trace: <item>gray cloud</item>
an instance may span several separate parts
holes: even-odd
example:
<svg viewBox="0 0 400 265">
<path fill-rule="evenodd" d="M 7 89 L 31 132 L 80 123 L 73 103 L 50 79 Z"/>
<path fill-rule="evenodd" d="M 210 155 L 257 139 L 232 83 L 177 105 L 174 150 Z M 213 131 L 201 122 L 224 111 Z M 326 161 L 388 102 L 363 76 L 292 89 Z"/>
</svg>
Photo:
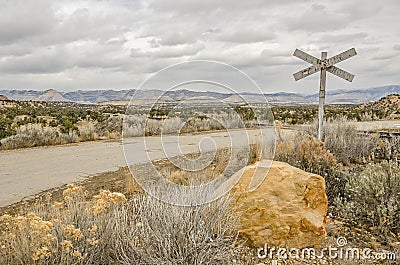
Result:
<svg viewBox="0 0 400 265">
<path fill-rule="evenodd" d="M 398 56 L 400 54 L 397 52 L 392 51 L 388 50 L 390 51 L 385 51 L 375 54 L 377 55 L 372 56 L 372 60 L 391 60 Z"/>
<path fill-rule="evenodd" d="M 356 1 L 348 2 L 336 1 L 335 3 L 322 1 L 314 4 L 306 8 L 304 12 L 300 11 L 300 15 L 295 15 L 287 18 L 286 20 L 290 30 L 300 30 L 312 32 L 328 32 L 335 30 L 346 28 L 352 23 L 358 20 L 368 19 L 380 12 L 381 8 L 376 2 L 365 4 L 365 1 L 357 0 Z"/>
<path fill-rule="evenodd" d="M 260 42 L 273 40 L 276 36 L 274 32 L 270 31 L 268 28 L 244 28 L 240 29 L 231 29 L 231 31 L 225 32 L 220 33 L 217 37 L 217 39 L 221 41 L 241 43 L 245 43 Z"/>
<path fill-rule="evenodd" d="M 56 48 L 46 48 L 38 50 L 34 53 L 22 56 L 14 57 L 10 57 L 2 60 L 0 64 L 0 71 L 4 73 L 21 74 L 27 74 L 50 73 L 56 73 L 66 69 L 71 66 L 71 62 L 69 52 L 68 50 L 62 47 L 58 47 Z"/>
<path fill-rule="evenodd" d="M 139 49 L 131 49 L 130 57 L 138 58 L 137 57 L 141 58 L 145 57 L 150 59 L 153 58 L 169 58 L 174 57 L 193 56 L 195 55 L 204 48 L 204 45 L 200 43 L 196 43 L 194 44 L 187 44 L 178 46 L 168 47 L 162 47 L 162 48 L 149 51 L 143 51 Z"/>
<path fill-rule="evenodd" d="M 300 16 L 290 17 L 287 18 L 287 23 L 290 30 L 296 30 L 316 32 L 328 32 L 334 30 L 340 29 L 344 27 L 349 23 L 347 15 L 343 13 L 337 13 L 333 11 L 329 11 L 324 5 L 320 4 L 313 4 L 304 12 Z"/>
<path fill-rule="evenodd" d="M 236 1 L 226 0 L 211 0 L 195 1 L 177 0 L 173 0 L 167 1 L 159 0 L 157 1 L 153 1 L 150 7 L 154 9 L 154 10 L 172 12 L 171 13 L 179 12 L 177 13 L 206 13 L 219 11 L 226 12 L 241 12 L 244 10 L 255 10 L 261 7 L 269 7 L 279 5 L 285 5 L 298 2 L 294 0 L 271 0 L 267 2 L 264 0 Z"/>
<path fill-rule="evenodd" d="M 12 43 L 19 40 L 33 36 L 42 34 L 49 30 L 55 22 L 54 14 L 45 1 L 40 0 L 36 1 L 27 1 L 18 0 L 14 1 L 3 1 L 0 4 L 0 26 L 0 43 Z M 31 11 L 39 8 L 41 12 L 32 13 Z"/>
<path fill-rule="evenodd" d="M 349 84 L 334 78 L 329 79 L 330 89 L 369 86 L 392 83 L 398 83 L 400 39 L 397 33 L 397 26 L 400 22 L 397 2 L 393 0 L 365 4 L 362 0 L 349 1 L 307 0 L 251 0 L 247 1 L 213 0 L 196 1 L 176 0 L 167 1 L 157 0 L 62 0 L 58 1 L 44 0 L 16 0 L 0 2 L 0 88 L 21 88 L 44 89 L 50 87 L 64 89 L 131 88 L 139 84 L 148 76 L 169 65 L 189 60 L 215 60 L 231 64 L 250 74 L 267 92 L 280 91 L 310 92 L 317 85 L 317 75 L 295 83 L 292 78 L 292 73 L 309 65 L 292 56 L 294 49 L 299 48 L 316 56 L 322 51 L 328 51 L 329 56 L 355 46 L 359 55 L 341 64 L 345 69 L 358 75 L 354 83 Z M 382 73 L 379 67 L 386 68 Z"/>
<path fill-rule="evenodd" d="M 350 41 L 357 43 L 361 42 L 368 38 L 368 34 L 364 32 L 356 32 L 358 33 L 354 33 L 334 34 L 336 35 L 330 34 L 325 34 L 318 39 L 317 42 L 326 43 L 346 43 Z"/>
</svg>

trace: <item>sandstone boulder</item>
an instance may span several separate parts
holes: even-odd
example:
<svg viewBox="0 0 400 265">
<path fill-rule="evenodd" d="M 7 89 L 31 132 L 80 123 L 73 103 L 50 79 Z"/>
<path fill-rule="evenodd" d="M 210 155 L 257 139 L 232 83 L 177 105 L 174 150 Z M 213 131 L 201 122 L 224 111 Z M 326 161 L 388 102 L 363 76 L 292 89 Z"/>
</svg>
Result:
<svg viewBox="0 0 400 265">
<path fill-rule="evenodd" d="M 241 178 L 235 185 L 232 190 L 235 197 L 235 210 L 239 212 L 240 216 L 240 234 L 247 239 L 249 244 L 254 247 L 263 247 L 266 242 L 269 246 L 284 247 L 295 247 L 300 248 L 318 245 L 326 237 L 326 216 L 328 203 L 325 191 L 325 182 L 322 176 L 309 173 L 281 162 L 269 162 L 271 165 L 267 175 L 266 168 L 259 167 L 263 160 L 256 165 L 246 167 Z M 266 176 L 255 190 L 249 192 L 249 186 L 253 177 L 258 178 Z"/>
</svg>

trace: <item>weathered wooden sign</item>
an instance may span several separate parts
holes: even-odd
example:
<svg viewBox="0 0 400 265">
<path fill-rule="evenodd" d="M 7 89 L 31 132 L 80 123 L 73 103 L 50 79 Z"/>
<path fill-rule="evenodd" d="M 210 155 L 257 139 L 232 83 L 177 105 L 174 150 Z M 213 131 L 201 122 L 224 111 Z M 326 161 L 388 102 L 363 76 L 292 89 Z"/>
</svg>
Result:
<svg viewBox="0 0 400 265">
<path fill-rule="evenodd" d="M 311 66 L 293 74 L 295 81 L 297 81 L 303 78 L 318 72 L 320 72 L 320 81 L 319 98 L 318 121 L 318 139 L 321 140 L 323 139 L 323 122 L 324 110 L 325 98 L 326 76 L 326 71 L 327 71 L 333 74 L 350 82 L 352 82 L 354 78 L 354 75 L 335 66 L 334 65 L 356 55 L 356 50 L 353 48 L 334 56 L 330 58 L 327 58 L 327 52 L 321 52 L 321 60 L 315 57 L 298 49 L 296 49 L 293 55 L 311 64 Z"/>
</svg>

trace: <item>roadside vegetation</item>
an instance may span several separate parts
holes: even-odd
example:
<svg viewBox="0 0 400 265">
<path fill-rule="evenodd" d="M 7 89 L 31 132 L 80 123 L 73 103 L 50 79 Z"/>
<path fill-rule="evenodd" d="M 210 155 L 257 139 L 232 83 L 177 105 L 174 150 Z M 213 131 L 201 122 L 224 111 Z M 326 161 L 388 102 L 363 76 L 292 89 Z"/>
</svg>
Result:
<svg viewBox="0 0 400 265">
<path fill-rule="evenodd" d="M 244 253 L 244 249 L 238 240 L 234 229 L 237 221 L 231 213 L 230 197 L 222 198 L 210 204 L 194 207 L 180 207 L 164 203 L 144 194 L 137 195 L 128 199 L 124 194 L 105 190 L 90 198 L 81 186 L 70 185 L 64 190 L 62 200 L 53 202 L 45 198 L 34 206 L 29 213 L 15 216 L 5 215 L 0 217 L 1 240 L 0 259 L 0 264 L 148 264 L 234 264 L 246 264 L 240 261 L 240 255 Z M 174 195 L 179 199 L 181 195 Z"/>
<path fill-rule="evenodd" d="M 318 174 L 324 177 L 326 182 L 329 205 L 329 213 L 332 218 L 343 221 L 350 227 L 354 227 L 368 233 L 379 242 L 384 245 L 393 246 L 400 243 L 400 232 L 399 228 L 400 220 L 400 166 L 398 162 L 400 157 L 399 135 L 381 139 L 377 134 L 359 134 L 345 116 L 334 119 L 329 119 L 324 125 L 324 142 L 318 141 L 315 134 L 317 130 L 315 124 L 303 127 L 303 131 L 285 138 L 281 138 L 276 147 L 275 159 L 285 162 L 309 172 Z"/>
<path fill-rule="evenodd" d="M 124 111 L 124 107 L 113 106 L 91 105 L 80 104 L 64 102 L 32 102 L 4 101 L 0 107 L 0 149 L 11 149 L 40 146 L 65 144 L 83 141 L 105 139 L 111 139 L 120 137 L 121 133 L 122 121 L 121 115 Z"/>
<path fill-rule="evenodd" d="M 396 119 L 400 118 L 400 108 L 399 104 L 400 100 L 400 95 L 390 95 L 375 102 L 365 104 L 353 105 L 349 104 L 345 105 L 337 105 L 333 104 L 325 106 L 325 117 L 328 119 L 335 119 L 340 117 L 344 117 L 348 120 L 361 121 L 372 121 L 390 119 Z M 318 106 L 308 105 L 302 106 L 277 106 L 273 108 L 275 119 L 278 120 L 287 125 L 297 125 L 311 123 L 318 118 Z"/>
<path fill-rule="evenodd" d="M 160 106 L 147 110 L 140 108 L 136 108 L 125 118 L 125 127 L 122 128 L 126 106 L 110 105 L 80 104 L 68 102 L 25 102 L 5 100 L 0 100 L 0 150 L 72 143 L 77 142 L 120 138 L 122 130 L 126 136 L 133 136 L 154 135 L 174 133 L 186 133 L 203 131 L 220 130 L 226 128 L 251 128 L 257 126 L 257 119 L 261 118 L 261 122 L 271 123 L 273 118 L 284 125 L 298 125 L 311 124 L 317 117 L 317 106 L 274 106 L 270 115 L 261 109 L 256 113 L 246 106 L 233 105 L 233 112 L 223 108 L 218 109 L 207 107 L 203 109 L 172 110 L 174 106 Z M 357 105 L 329 105 L 324 109 L 327 120 L 342 117 L 348 120 L 361 121 L 370 121 L 386 119 L 394 119 L 400 117 L 400 110 L 397 104 L 389 104 L 395 100 L 399 101 L 398 95 L 391 95 L 374 103 Z"/>
</svg>

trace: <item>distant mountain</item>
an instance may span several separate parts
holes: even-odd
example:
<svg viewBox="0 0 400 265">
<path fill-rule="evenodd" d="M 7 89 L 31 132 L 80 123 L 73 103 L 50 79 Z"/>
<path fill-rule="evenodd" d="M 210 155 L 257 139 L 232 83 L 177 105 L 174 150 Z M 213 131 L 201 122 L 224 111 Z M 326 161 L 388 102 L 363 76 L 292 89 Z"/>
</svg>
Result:
<svg viewBox="0 0 400 265">
<path fill-rule="evenodd" d="M 357 104 L 366 103 L 378 100 L 381 98 L 391 94 L 400 94 L 400 85 L 388 85 L 390 86 L 375 87 L 366 89 L 356 90 L 345 90 L 327 91 L 326 98 L 326 102 L 329 104 Z M 318 102 L 318 94 L 308 95 L 307 98 L 312 102 Z"/>
<path fill-rule="evenodd" d="M 152 101 L 161 97 L 162 101 L 189 100 L 216 100 L 228 103 L 243 102 L 243 98 L 249 102 L 265 102 L 265 97 L 271 104 L 282 105 L 293 105 L 314 104 L 318 104 L 318 94 L 305 95 L 284 92 L 267 94 L 247 93 L 242 93 L 240 95 L 207 91 L 203 92 L 186 90 L 187 89 L 172 91 L 164 91 L 156 89 L 146 90 L 79 90 L 71 92 L 59 92 L 53 89 L 44 91 L 22 90 L 0 90 L 0 95 L 3 95 L 10 99 L 19 100 L 54 101 L 69 101 L 83 103 L 92 103 L 111 102 L 118 103 L 118 101 L 128 102 L 134 94 L 134 100 L 143 101 Z M 391 94 L 400 94 L 400 85 L 391 85 L 389 86 L 375 87 L 366 89 L 350 90 L 343 90 L 327 91 L 326 102 L 329 104 L 358 104 L 371 102 Z"/>
<path fill-rule="evenodd" d="M 231 95 L 215 92 L 201 92 L 186 90 L 186 89 L 174 91 L 164 91 L 155 89 L 147 90 L 133 90 L 122 90 L 118 91 L 110 90 L 99 90 L 87 91 L 79 90 L 77 91 L 64 93 L 63 96 L 67 99 L 71 101 L 78 102 L 85 102 L 96 103 L 114 101 L 123 101 L 130 100 L 133 95 L 135 100 L 154 100 L 162 97 L 163 100 L 183 100 L 192 98 L 213 99 L 223 99 Z"/>
<path fill-rule="evenodd" d="M 302 95 L 294 93 L 281 92 L 279 93 L 269 94 L 265 94 L 266 98 L 267 98 L 269 103 L 274 104 L 287 104 L 289 105 L 294 103 L 299 104 L 311 104 L 312 102 L 310 99 Z"/>
<path fill-rule="evenodd" d="M 78 90 L 76 91 L 63 93 L 63 97 L 64 97 L 68 100 L 75 102 L 86 103 L 97 103 L 106 101 L 129 100 L 133 92 L 130 92 L 130 90 L 122 90 L 118 91 L 112 90 Z"/>
<path fill-rule="evenodd" d="M 182 90 L 172 91 L 168 91 L 167 90 L 166 95 L 170 97 L 174 100 L 182 100 L 190 98 L 201 97 L 204 99 L 208 98 L 213 99 L 222 100 L 231 95 L 229 94 L 208 91 L 206 92 L 192 91 L 185 89 Z"/>
<path fill-rule="evenodd" d="M 13 100 L 28 101 L 32 100 L 33 101 L 69 101 L 68 99 L 64 98 L 62 94 L 56 90 L 52 89 L 50 89 L 45 91 L 23 90 L 0 90 L 0 94 L 5 96 L 9 99 Z"/>
<path fill-rule="evenodd" d="M 2 95 L 0 95 L 0 100 L 7 100 L 8 98 L 6 96 Z"/>
</svg>

